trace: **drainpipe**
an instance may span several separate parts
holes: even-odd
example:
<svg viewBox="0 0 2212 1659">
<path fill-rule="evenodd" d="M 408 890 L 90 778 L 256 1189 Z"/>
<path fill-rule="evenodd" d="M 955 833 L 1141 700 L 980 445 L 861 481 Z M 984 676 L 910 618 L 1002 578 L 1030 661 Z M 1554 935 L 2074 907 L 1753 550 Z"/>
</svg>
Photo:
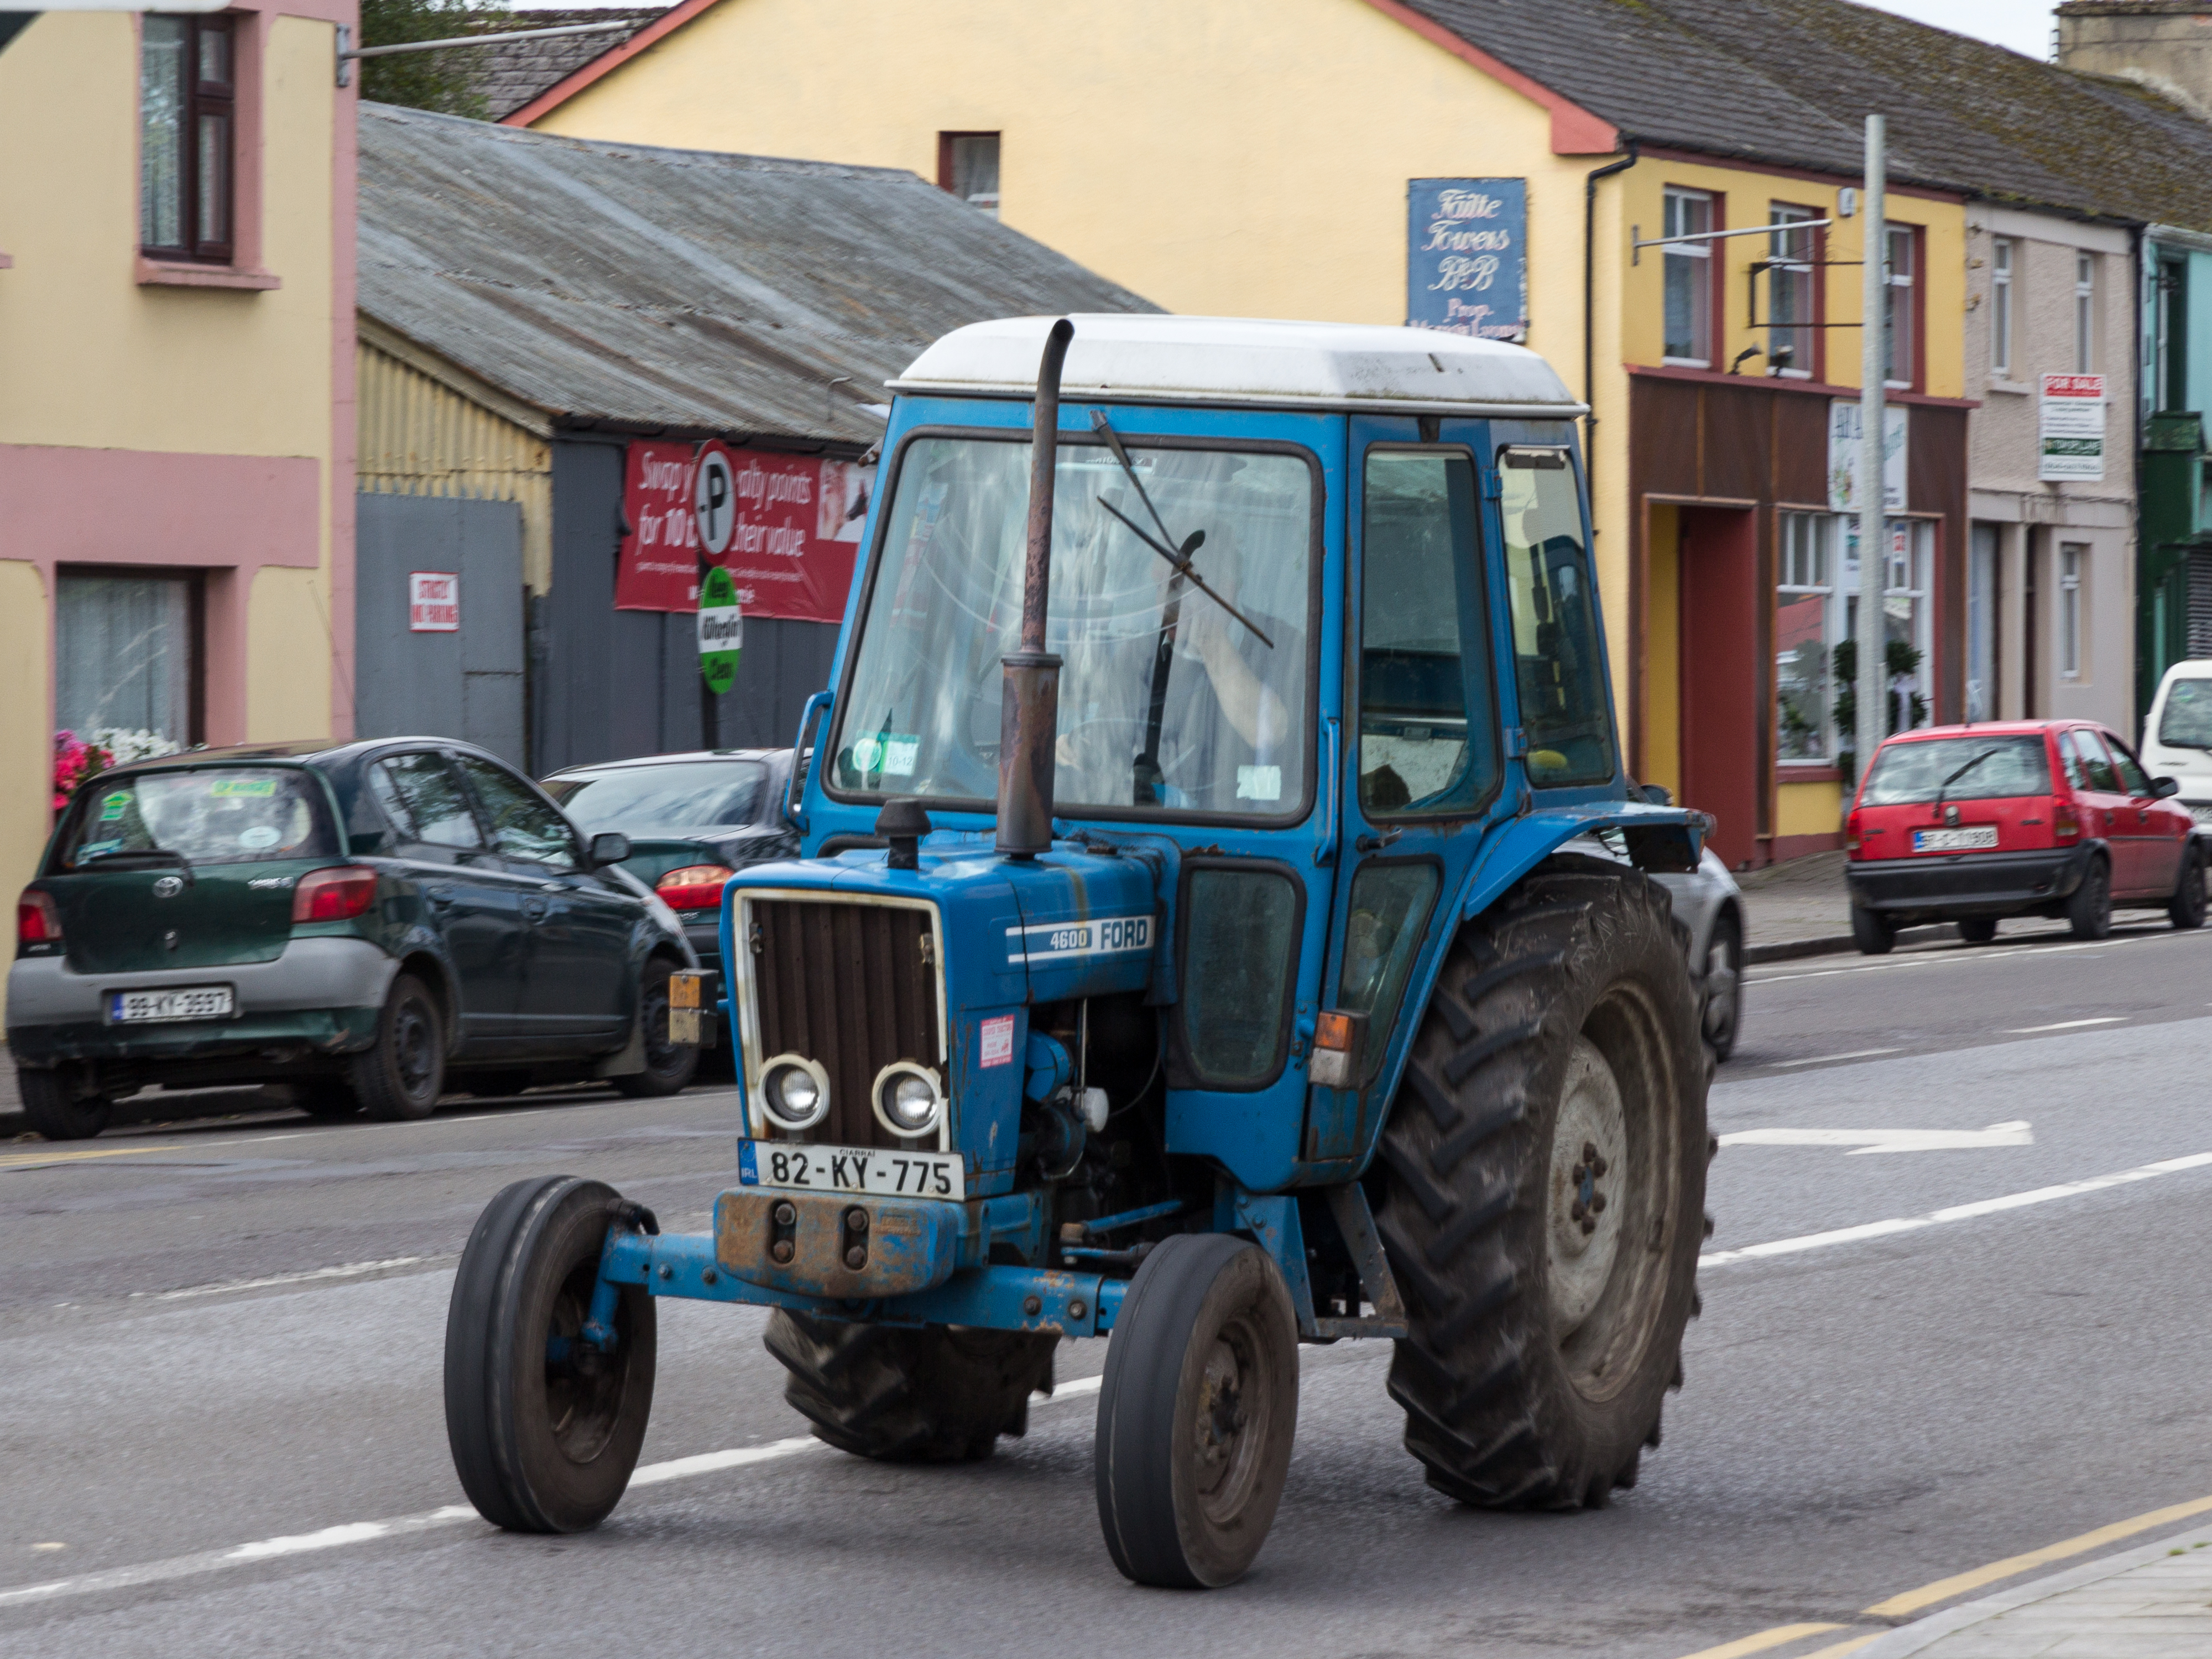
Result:
<svg viewBox="0 0 2212 1659">
<path fill-rule="evenodd" d="M 1626 153 L 1622 158 L 1596 168 L 1585 176 L 1585 234 L 1583 304 L 1583 328 L 1585 401 L 1592 411 L 1585 416 L 1584 453 L 1584 478 L 1591 495 L 1592 511 L 1595 517 L 1595 416 L 1594 305 L 1595 259 L 1594 253 L 1595 210 L 1599 181 L 1634 167 L 1639 158 L 1640 141 L 1632 137 L 1626 142 Z"/>
</svg>

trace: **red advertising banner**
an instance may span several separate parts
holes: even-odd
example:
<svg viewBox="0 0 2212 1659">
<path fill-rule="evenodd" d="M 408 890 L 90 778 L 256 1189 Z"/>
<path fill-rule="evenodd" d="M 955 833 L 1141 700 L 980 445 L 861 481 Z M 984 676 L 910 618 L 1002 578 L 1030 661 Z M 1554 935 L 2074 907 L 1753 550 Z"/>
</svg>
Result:
<svg viewBox="0 0 2212 1659">
<path fill-rule="evenodd" d="M 631 442 L 627 451 L 623 515 L 630 530 L 621 544 L 615 595 L 616 609 L 682 612 L 696 611 L 700 576 L 697 532 L 693 506 L 693 483 L 697 446 L 688 442 Z"/>
<path fill-rule="evenodd" d="M 746 449 L 728 449 L 734 518 L 723 555 L 708 561 L 728 568 L 745 616 L 838 623 L 845 614 L 872 470 L 848 462 Z M 617 580 L 616 607 L 688 612 L 696 610 L 700 541 L 695 500 L 697 451 L 694 446 L 639 441 L 629 446 L 623 510 L 634 532 L 623 541 Z"/>
</svg>

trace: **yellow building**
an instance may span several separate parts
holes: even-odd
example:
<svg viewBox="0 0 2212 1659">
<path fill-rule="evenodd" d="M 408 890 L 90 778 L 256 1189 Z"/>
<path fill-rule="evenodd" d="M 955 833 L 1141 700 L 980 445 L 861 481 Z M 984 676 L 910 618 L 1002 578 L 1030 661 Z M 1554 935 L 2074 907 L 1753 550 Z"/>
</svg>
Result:
<svg viewBox="0 0 2212 1659">
<path fill-rule="evenodd" d="M 1614 671 L 1638 774 L 1719 815 L 1718 848 L 1745 865 L 1836 845 L 1842 777 L 1833 647 L 1849 636 L 1856 544 L 1844 503 L 1860 360 L 1863 116 L 1869 88 L 1887 88 L 1893 138 L 1886 236 L 1892 419 L 1904 422 L 1890 483 L 1890 698 L 1899 722 L 1960 718 L 1965 708 L 1969 389 L 1964 383 L 1967 201 L 1981 193 L 2048 199 L 2047 122 L 2067 116 L 2050 67 L 1836 0 L 1128 0 L 1105 9 L 994 0 L 687 0 L 507 117 L 512 124 L 621 142 L 807 156 L 911 168 L 1117 281 L 1182 312 L 1442 325 L 1527 340 L 1590 398 L 1589 465 Z"/>
<path fill-rule="evenodd" d="M 0 881 L 28 878 L 49 832 L 57 732 L 106 732 L 111 751 L 346 734 L 351 701 L 354 94 L 335 85 L 338 30 L 356 22 L 354 0 L 246 0 L 230 10 L 192 15 L 50 13 L 0 23 Z"/>
</svg>

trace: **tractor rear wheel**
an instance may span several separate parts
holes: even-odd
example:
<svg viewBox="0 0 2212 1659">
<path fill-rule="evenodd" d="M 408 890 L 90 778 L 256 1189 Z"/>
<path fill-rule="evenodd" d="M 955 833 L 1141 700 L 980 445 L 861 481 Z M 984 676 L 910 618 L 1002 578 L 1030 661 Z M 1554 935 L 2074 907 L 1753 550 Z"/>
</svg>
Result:
<svg viewBox="0 0 2212 1659">
<path fill-rule="evenodd" d="M 1458 933 L 1425 1015 L 1380 1150 L 1385 1194 L 1377 1224 L 1412 1314 L 1410 1336 L 1396 1343 L 1389 1388 L 1407 1413 L 1406 1444 L 1439 1492 L 1484 1508 L 1564 1510 L 1604 1505 L 1612 1489 L 1633 1486 L 1643 1448 L 1658 1444 L 1663 1394 L 1680 1383 L 1680 1339 L 1693 1313 L 1707 1162 L 1706 1073 L 1696 1004 L 1665 893 L 1644 876 L 1567 855 L 1549 860 Z"/>
<path fill-rule="evenodd" d="M 817 1438 L 855 1455 L 890 1462 L 955 1462 L 988 1458 L 1000 1435 L 1019 1437 L 1026 1431 L 1028 1400 L 1032 1392 L 1050 1393 L 1057 1334 L 951 1327 L 905 1328 L 840 1322 L 779 1309 L 769 1321 L 763 1345 L 788 1370 L 786 1401 L 809 1420 Z"/>
</svg>

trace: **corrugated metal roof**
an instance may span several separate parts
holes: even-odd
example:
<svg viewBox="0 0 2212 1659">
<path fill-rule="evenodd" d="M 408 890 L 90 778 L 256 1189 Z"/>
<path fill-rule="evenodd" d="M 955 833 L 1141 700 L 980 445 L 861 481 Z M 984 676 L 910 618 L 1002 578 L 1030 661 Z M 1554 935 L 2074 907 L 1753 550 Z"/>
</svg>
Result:
<svg viewBox="0 0 2212 1659">
<path fill-rule="evenodd" d="M 569 424 L 599 423 L 867 445 L 882 424 L 861 406 L 884 401 L 884 386 L 939 336 L 981 319 L 1042 313 L 1157 311 L 1158 307 L 903 171 L 634 146 L 571 138 L 367 103 L 360 107 L 359 307 L 376 320 Z"/>
<path fill-rule="evenodd" d="M 1879 111 L 1888 117 L 1893 177 L 1958 192 L 2110 217 L 2212 228 L 2212 125 L 2136 83 L 2069 70 L 1850 0 L 1408 0 L 1413 8 L 1454 33 L 1646 143 L 1856 176 L 1862 167 L 1864 115 Z"/>
<path fill-rule="evenodd" d="M 592 60 L 628 41 L 638 30 L 669 9 L 660 5 L 638 9 L 603 6 L 532 10 L 514 14 L 505 27 L 515 32 L 580 24 L 623 21 L 631 27 L 586 35 L 515 40 L 469 49 L 472 87 L 485 100 L 490 119 L 499 120 L 526 104 Z"/>
</svg>

